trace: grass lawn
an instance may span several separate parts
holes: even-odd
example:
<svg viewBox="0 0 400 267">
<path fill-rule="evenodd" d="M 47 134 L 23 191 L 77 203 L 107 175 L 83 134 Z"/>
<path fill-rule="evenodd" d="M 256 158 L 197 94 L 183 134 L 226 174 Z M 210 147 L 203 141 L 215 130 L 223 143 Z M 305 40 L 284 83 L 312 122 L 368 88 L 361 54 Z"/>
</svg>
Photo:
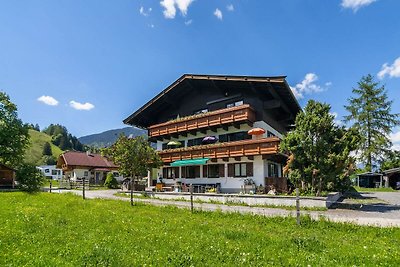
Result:
<svg viewBox="0 0 400 267">
<path fill-rule="evenodd" d="M 380 188 L 367 188 L 354 186 L 354 189 L 358 192 L 397 192 L 397 190 L 395 190 L 392 188 L 391 187 L 387 188 L 384 187 Z"/>
<path fill-rule="evenodd" d="M 304 218 L 302 225 L 298 227 L 293 218 L 267 218 L 258 216 L 199 211 L 192 214 L 187 210 L 170 207 L 158 207 L 139 204 L 131 208 L 128 202 L 109 200 L 82 200 L 79 196 L 44 193 L 33 195 L 18 193 L 0 193 L 0 245 L 1 249 L 0 266 L 21 266 L 25 265 L 44 266 L 141 266 L 145 265 L 150 266 L 231 266 L 236 265 L 259 266 L 273 265 L 294 266 L 378 266 L 400 266 L 400 228 L 380 228 L 331 223 L 323 221 L 317 222 Z"/>
</svg>

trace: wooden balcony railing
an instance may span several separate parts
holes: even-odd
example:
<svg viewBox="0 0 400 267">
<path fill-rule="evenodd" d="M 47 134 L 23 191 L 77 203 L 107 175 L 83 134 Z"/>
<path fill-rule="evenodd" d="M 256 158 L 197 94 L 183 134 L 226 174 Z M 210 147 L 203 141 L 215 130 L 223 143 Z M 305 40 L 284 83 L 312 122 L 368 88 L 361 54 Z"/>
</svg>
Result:
<svg viewBox="0 0 400 267">
<path fill-rule="evenodd" d="M 209 145 L 204 145 L 182 148 L 162 150 L 158 152 L 163 162 L 168 163 L 178 160 L 201 158 L 208 158 L 212 159 L 223 158 L 247 156 L 264 155 L 269 155 L 278 154 L 280 139 L 276 137 L 271 137 L 269 138 L 265 138 L 253 140 L 244 140 L 232 142 L 220 143 Z"/>
<path fill-rule="evenodd" d="M 224 125 L 240 122 L 248 122 L 253 123 L 255 120 L 255 110 L 248 105 L 249 104 L 245 104 L 240 106 L 222 109 L 201 114 L 190 116 L 184 117 L 174 120 L 150 126 L 148 129 L 148 133 L 149 137 L 156 137 L 166 135 L 183 133 L 187 131 L 191 131 L 199 129 L 204 129 L 212 127 L 218 127 Z"/>
</svg>

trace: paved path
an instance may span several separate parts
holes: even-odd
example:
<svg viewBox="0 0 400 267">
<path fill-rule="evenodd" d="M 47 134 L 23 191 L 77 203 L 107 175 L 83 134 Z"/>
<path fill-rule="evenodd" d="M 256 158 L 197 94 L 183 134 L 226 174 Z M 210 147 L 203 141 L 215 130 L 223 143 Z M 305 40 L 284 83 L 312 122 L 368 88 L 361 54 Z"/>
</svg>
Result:
<svg viewBox="0 0 400 267">
<path fill-rule="evenodd" d="M 400 192 L 390 193 L 378 192 L 373 194 L 372 197 L 378 197 L 384 200 L 383 203 L 385 206 L 385 201 L 391 204 L 386 204 L 385 209 L 357 210 L 339 209 L 330 209 L 327 211 L 301 211 L 302 215 L 307 214 L 316 220 L 323 218 L 336 222 L 349 222 L 361 225 L 371 225 L 383 227 L 387 227 L 391 226 L 400 227 Z M 209 211 L 236 212 L 244 214 L 256 214 L 270 217 L 275 216 L 296 216 L 296 212 L 292 210 L 288 210 L 276 208 L 248 207 L 246 206 L 229 206 L 220 204 L 202 203 L 194 203 L 194 208 Z M 86 192 L 85 197 L 91 199 L 96 198 L 120 200 L 129 202 L 129 198 L 116 196 L 114 194 L 120 190 L 92 190 Z M 135 202 L 142 202 L 158 206 L 177 206 L 175 207 L 190 209 L 190 203 L 182 201 L 169 201 L 154 199 L 141 199 L 135 198 Z M 65 193 L 70 192 L 78 195 L 82 195 L 82 191 L 74 190 L 54 190 L 53 193 Z M 369 193 L 368 197 L 372 196 Z"/>
</svg>

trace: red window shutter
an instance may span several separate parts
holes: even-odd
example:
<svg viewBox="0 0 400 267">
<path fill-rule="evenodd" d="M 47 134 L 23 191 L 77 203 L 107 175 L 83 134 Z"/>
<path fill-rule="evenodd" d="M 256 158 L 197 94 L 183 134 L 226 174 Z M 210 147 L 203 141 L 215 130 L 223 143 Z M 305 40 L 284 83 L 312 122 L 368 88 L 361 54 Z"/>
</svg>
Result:
<svg viewBox="0 0 400 267">
<path fill-rule="evenodd" d="M 247 162 L 246 171 L 246 176 L 253 176 L 253 164 L 254 163 L 250 162 L 248 164 Z"/>
<path fill-rule="evenodd" d="M 203 177 L 208 177 L 208 165 L 203 165 Z"/>
<path fill-rule="evenodd" d="M 224 164 L 219 164 L 219 177 L 225 177 L 225 168 Z"/>
<path fill-rule="evenodd" d="M 234 164 L 228 164 L 228 177 L 234 177 Z"/>
</svg>

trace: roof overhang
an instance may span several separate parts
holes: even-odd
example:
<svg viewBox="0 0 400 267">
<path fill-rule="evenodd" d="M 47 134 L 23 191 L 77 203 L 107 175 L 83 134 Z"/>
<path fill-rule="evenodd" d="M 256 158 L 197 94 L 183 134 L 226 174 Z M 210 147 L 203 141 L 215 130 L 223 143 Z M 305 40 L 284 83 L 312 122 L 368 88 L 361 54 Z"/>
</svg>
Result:
<svg viewBox="0 0 400 267">
<path fill-rule="evenodd" d="M 260 76 L 243 76 L 221 75 L 208 75 L 184 74 L 174 82 L 162 91 L 140 108 L 124 120 L 123 123 L 141 128 L 147 128 L 152 124 L 151 117 L 151 109 L 157 109 L 157 104 L 164 99 L 168 99 L 168 96 L 172 94 L 176 90 L 183 90 L 189 80 L 194 82 L 199 81 L 205 82 L 209 81 L 211 87 L 214 82 L 222 83 L 227 82 L 227 83 L 238 82 L 247 84 L 249 88 L 254 88 L 252 84 L 256 84 L 264 83 L 267 88 L 279 88 L 279 90 L 273 90 L 279 95 L 278 97 L 284 99 L 285 103 L 293 114 L 298 114 L 296 113 L 302 109 L 286 81 L 286 76 L 272 76 L 268 77 Z M 193 87 L 192 83 L 189 87 Z"/>
</svg>

